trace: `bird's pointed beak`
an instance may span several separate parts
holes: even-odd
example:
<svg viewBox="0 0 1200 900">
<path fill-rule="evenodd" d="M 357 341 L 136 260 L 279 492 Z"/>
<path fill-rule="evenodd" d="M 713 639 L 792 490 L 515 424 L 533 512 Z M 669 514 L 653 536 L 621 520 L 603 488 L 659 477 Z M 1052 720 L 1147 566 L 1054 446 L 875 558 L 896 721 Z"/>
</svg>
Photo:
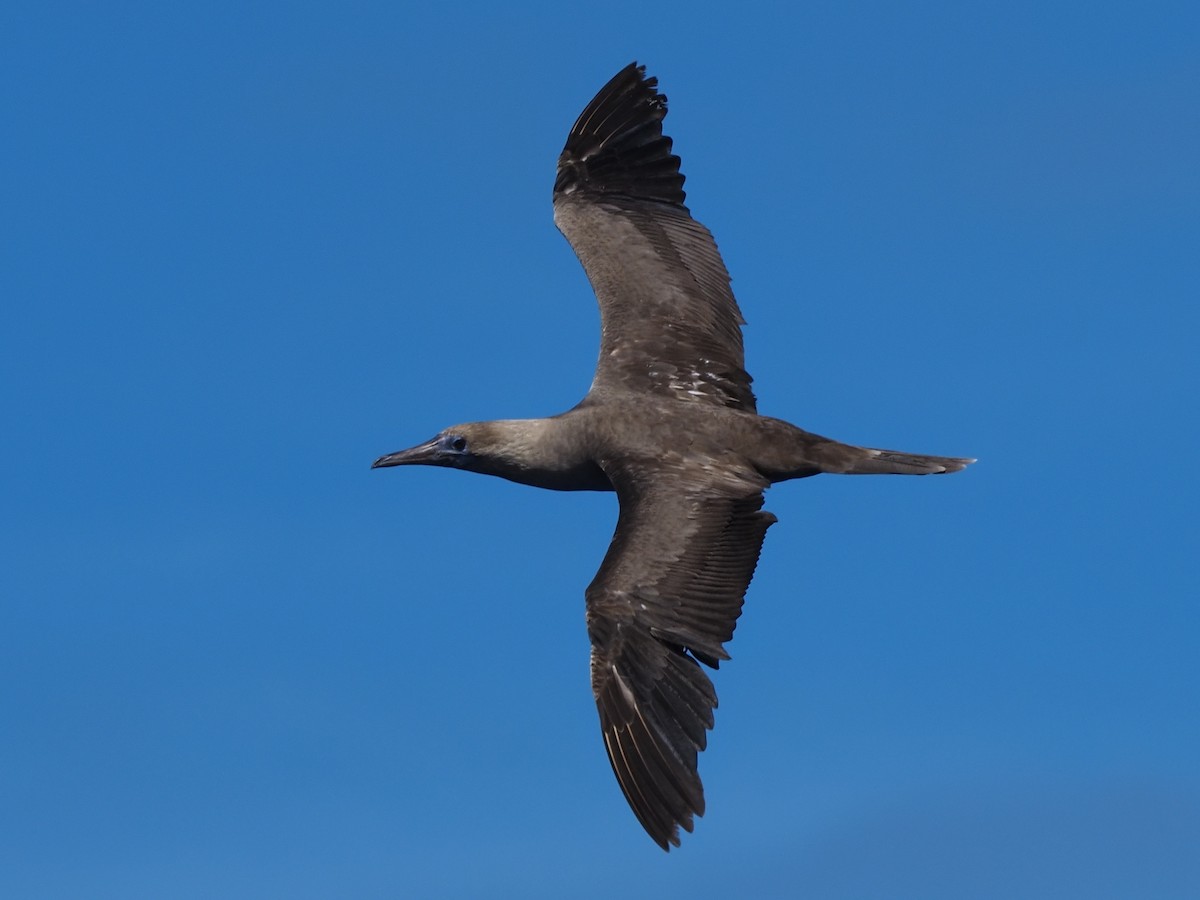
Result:
<svg viewBox="0 0 1200 900">
<path fill-rule="evenodd" d="M 428 464 L 433 462 L 438 450 L 437 439 L 433 438 L 419 445 L 383 456 L 373 462 L 371 468 L 379 468 L 403 465 Z"/>
</svg>

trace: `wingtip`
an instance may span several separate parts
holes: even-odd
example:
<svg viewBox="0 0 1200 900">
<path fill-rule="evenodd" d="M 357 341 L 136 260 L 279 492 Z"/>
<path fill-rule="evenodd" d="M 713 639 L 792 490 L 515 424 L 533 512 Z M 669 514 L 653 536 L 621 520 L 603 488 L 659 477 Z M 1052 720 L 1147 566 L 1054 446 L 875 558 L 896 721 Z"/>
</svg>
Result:
<svg viewBox="0 0 1200 900">
<path fill-rule="evenodd" d="M 623 68 L 606 83 L 587 105 L 574 123 L 559 159 L 554 191 L 556 198 L 582 191 L 593 194 L 625 196 L 637 200 L 649 200 L 683 206 L 685 196 L 679 158 L 672 153 L 672 141 L 662 133 L 662 122 L 667 113 L 667 96 L 658 91 L 658 78 L 646 75 L 646 67 L 635 60 Z"/>
</svg>

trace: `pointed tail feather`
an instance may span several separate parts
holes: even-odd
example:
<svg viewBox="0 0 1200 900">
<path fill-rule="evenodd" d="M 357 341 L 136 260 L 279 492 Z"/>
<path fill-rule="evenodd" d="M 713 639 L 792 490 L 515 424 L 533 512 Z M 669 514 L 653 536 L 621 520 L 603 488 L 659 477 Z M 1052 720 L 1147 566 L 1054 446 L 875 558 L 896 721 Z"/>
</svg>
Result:
<svg viewBox="0 0 1200 900">
<path fill-rule="evenodd" d="M 846 453 L 839 453 L 838 467 L 825 470 L 842 474 L 897 474 L 918 475 L 950 473 L 959 471 L 977 460 L 970 458 L 956 458 L 908 453 L 889 450 L 843 446 Z"/>
</svg>

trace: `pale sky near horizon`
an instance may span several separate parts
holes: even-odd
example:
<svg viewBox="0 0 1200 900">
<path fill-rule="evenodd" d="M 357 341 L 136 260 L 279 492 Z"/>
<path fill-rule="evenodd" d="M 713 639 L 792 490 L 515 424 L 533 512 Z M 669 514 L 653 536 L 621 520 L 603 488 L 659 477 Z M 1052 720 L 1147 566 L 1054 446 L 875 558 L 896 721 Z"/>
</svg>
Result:
<svg viewBox="0 0 1200 900">
<path fill-rule="evenodd" d="M 0 395 L 6 430 L 0 453 L 0 896 L 27 898 L 495 897 L 1190 898 L 1200 895 L 1200 693 L 1196 447 L 1200 276 L 1200 15 L 1193 3 L 739 4 L 711 14 L 685 3 L 579 5 L 210 4 L 203 6 L 43 3 L 1 16 Z M 663 855 L 630 814 L 605 758 L 588 681 L 583 599 L 616 523 L 612 496 L 547 492 L 433 468 L 369 471 L 370 461 L 462 420 L 554 414 L 575 404 L 589 384 L 598 338 L 594 298 L 549 209 L 555 161 L 574 117 L 611 75 L 634 58 L 660 79 L 693 213 L 715 233 L 746 318 L 747 361 L 763 412 L 852 443 L 981 459 L 965 473 L 943 478 L 812 478 L 771 489 L 766 507 L 777 515 L 717 688 L 722 703 L 701 765 L 709 811 L 679 849 Z"/>
</svg>

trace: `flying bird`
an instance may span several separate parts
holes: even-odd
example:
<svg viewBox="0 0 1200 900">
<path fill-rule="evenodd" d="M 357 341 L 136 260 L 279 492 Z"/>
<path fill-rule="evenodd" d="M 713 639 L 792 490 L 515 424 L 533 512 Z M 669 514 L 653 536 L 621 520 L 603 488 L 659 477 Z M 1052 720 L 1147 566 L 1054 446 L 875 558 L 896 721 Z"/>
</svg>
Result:
<svg viewBox="0 0 1200 900">
<path fill-rule="evenodd" d="M 766 532 L 777 518 L 763 509 L 765 489 L 778 482 L 821 474 L 940 474 L 961 470 L 974 460 L 850 446 L 803 430 L 782 420 L 759 415 L 744 361 L 741 314 L 713 236 L 685 207 L 684 177 L 662 125 L 668 101 L 642 66 L 633 62 L 609 81 L 578 116 L 559 158 L 553 192 L 554 220 L 577 254 L 598 300 L 602 324 L 599 358 L 590 390 L 577 406 L 555 417 L 468 423 L 447 428 L 420 445 L 381 457 L 372 466 L 429 465 L 464 469 L 546 489 L 615 491 L 620 506 L 614 537 L 598 572 L 585 592 L 591 680 L 607 754 L 622 792 L 643 828 L 665 851 L 679 844 L 679 827 L 689 832 L 706 807 L 697 762 L 714 722 L 717 695 L 704 667 L 715 669 L 724 660 Z"/>
</svg>

